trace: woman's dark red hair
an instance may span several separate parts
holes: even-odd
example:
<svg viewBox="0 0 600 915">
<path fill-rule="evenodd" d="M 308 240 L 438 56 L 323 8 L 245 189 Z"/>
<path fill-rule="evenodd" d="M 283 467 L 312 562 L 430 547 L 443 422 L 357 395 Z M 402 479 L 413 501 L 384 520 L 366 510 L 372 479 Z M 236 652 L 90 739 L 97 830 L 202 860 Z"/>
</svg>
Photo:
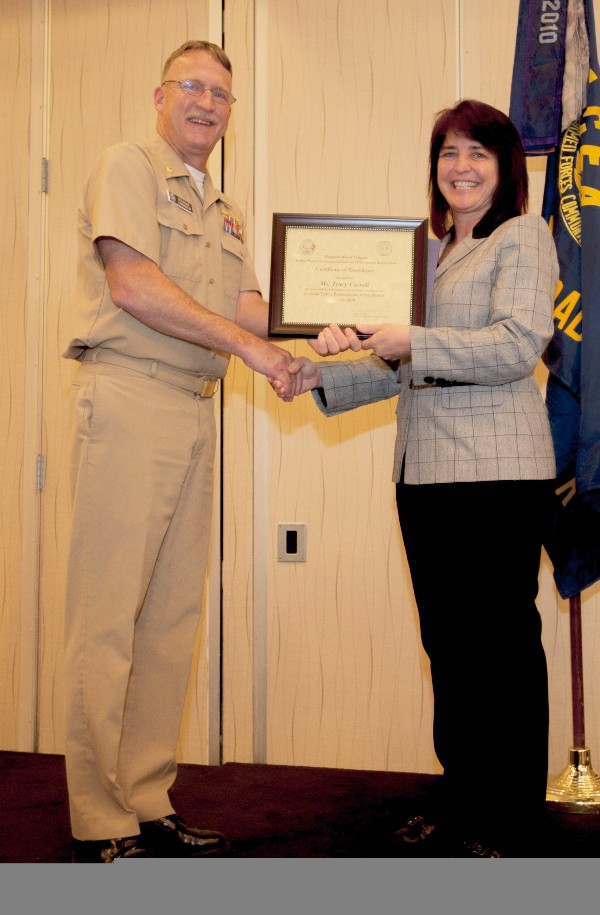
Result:
<svg viewBox="0 0 600 915">
<path fill-rule="evenodd" d="M 429 190 L 430 200 L 430 222 L 433 233 L 441 239 L 452 225 L 450 209 L 438 186 L 437 169 L 439 154 L 448 133 L 453 131 L 460 135 L 476 141 L 496 155 L 499 168 L 499 182 L 490 208 L 473 230 L 473 237 L 485 237 L 506 220 L 526 212 L 528 201 L 528 179 L 525 154 L 519 134 L 511 120 L 499 110 L 485 103 L 474 100 L 464 99 L 437 114 L 432 131 L 430 154 Z"/>
</svg>

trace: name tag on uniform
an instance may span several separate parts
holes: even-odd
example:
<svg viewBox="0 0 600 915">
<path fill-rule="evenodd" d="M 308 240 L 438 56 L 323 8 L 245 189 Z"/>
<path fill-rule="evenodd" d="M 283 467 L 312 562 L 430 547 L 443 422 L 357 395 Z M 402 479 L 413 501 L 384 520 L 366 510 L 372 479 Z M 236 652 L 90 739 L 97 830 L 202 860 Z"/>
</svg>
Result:
<svg viewBox="0 0 600 915">
<path fill-rule="evenodd" d="M 168 197 L 169 201 L 183 210 L 189 213 L 193 213 L 193 208 L 191 203 L 185 200 L 174 193 L 168 190 Z"/>
<path fill-rule="evenodd" d="M 231 213 L 224 212 L 223 217 L 224 221 L 223 228 L 225 232 L 242 241 L 243 231 L 240 222 Z"/>
</svg>

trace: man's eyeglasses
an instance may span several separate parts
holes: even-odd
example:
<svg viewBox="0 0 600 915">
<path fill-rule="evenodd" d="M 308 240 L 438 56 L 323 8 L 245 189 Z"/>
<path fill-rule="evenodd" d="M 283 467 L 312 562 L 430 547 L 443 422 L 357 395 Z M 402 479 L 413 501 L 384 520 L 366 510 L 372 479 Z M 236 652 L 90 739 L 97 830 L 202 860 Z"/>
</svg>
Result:
<svg viewBox="0 0 600 915">
<path fill-rule="evenodd" d="M 217 105 L 230 107 L 236 100 L 234 96 L 226 90 L 218 87 L 213 88 L 198 80 L 191 79 L 175 80 L 166 80 L 161 84 L 173 83 L 177 84 L 181 90 L 196 98 L 201 98 L 207 90 L 210 92 L 213 102 Z"/>
</svg>

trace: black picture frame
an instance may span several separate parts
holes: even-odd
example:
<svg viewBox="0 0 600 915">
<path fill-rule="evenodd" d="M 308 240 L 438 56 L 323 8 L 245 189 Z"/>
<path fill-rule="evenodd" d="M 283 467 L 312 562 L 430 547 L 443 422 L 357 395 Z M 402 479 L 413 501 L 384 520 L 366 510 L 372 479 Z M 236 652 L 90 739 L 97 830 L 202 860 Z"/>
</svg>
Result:
<svg viewBox="0 0 600 915">
<path fill-rule="evenodd" d="M 428 222 L 427 218 L 411 218 L 273 213 L 270 285 L 269 331 L 271 336 L 306 338 L 317 336 L 321 329 L 331 323 L 354 327 L 358 323 L 424 323 L 427 272 Z"/>
</svg>

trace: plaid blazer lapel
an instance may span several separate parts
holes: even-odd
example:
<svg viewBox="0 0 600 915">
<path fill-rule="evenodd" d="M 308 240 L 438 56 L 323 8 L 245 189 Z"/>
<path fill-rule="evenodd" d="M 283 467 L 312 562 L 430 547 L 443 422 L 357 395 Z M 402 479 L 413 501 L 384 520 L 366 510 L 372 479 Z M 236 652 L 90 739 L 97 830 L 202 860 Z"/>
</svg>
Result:
<svg viewBox="0 0 600 915">
<path fill-rule="evenodd" d="M 442 261 L 438 263 L 435 274 L 436 278 L 446 272 L 448 268 L 454 265 L 463 258 L 469 254 L 487 240 L 486 237 L 474 239 L 472 236 L 468 236 L 455 247 Z M 439 257 L 441 257 L 451 237 L 448 234 L 444 239 L 440 248 Z"/>
</svg>

